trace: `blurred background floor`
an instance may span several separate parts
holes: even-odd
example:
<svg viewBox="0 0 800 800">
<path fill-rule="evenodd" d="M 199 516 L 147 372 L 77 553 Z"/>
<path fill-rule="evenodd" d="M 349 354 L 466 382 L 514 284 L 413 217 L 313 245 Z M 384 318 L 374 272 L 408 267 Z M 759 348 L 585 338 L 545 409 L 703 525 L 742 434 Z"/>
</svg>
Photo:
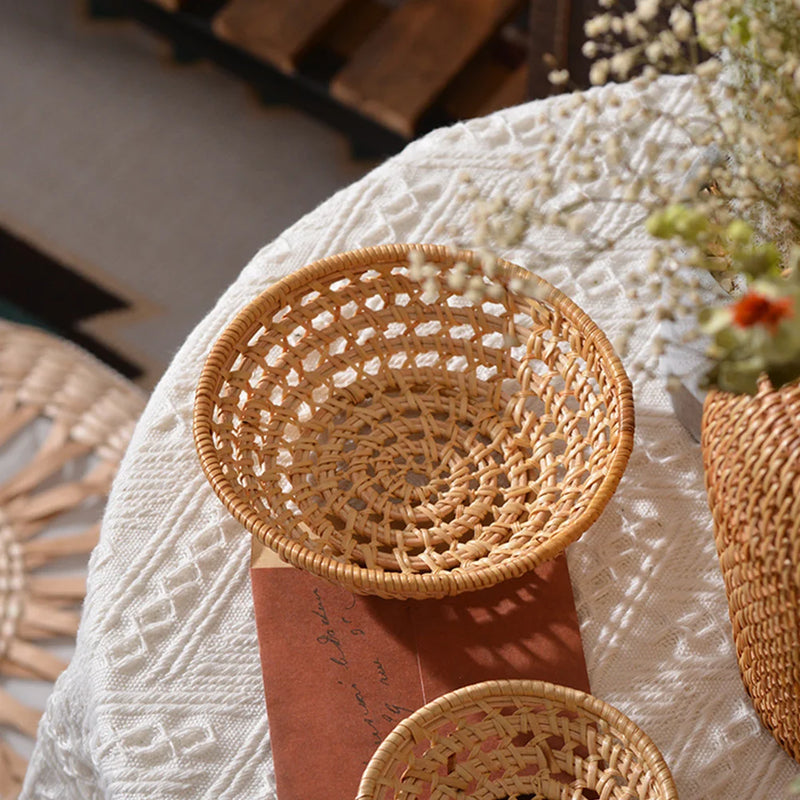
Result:
<svg viewBox="0 0 800 800">
<path fill-rule="evenodd" d="M 181 342 L 256 251 L 317 204 L 373 167 L 377 161 L 353 159 L 345 136 L 307 114 L 286 106 L 264 106 L 246 85 L 205 61 L 177 64 L 166 44 L 132 21 L 89 18 L 84 3 L 42 0 L 31 3 L 0 0 L 0 207 L 0 311 L 19 320 L 46 323 L 48 315 L 70 320 L 84 313 L 78 296 L 89 285 L 93 293 L 91 319 L 74 325 L 109 350 L 118 367 L 148 388 L 155 382 Z"/>
</svg>

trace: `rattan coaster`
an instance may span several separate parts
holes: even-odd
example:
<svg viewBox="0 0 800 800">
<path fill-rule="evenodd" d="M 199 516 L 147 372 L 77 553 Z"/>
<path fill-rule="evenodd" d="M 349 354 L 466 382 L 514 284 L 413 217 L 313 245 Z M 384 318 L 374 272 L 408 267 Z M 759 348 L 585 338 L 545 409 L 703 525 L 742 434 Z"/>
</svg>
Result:
<svg viewBox="0 0 800 800">
<path fill-rule="evenodd" d="M 324 258 L 273 285 L 234 319 L 211 351 L 196 394 L 194 434 L 203 469 L 223 503 L 246 528 L 288 562 L 354 591 L 396 598 L 439 597 L 487 587 L 522 574 L 562 551 L 594 522 L 613 493 L 627 464 L 633 441 L 633 400 L 629 379 L 602 330 L 563 293 L 539 278 L 535 300 L 507 292 L 502 300 L 475 300 L 448 286 L 447 275 L 460 261 L 477 262 L 476 255 L 435 246 L 393 244 Z M 441 268 L 439 296 L 431 299 L 409 272 L 409 252 L 414 248 Z M 496 280 L 506 284 L 528 273 L 506 262 L 499 262 Z"/>
<path fill-rule="evenodd" d="M 100 514 L 112 480 L 145 400 L 139 390 L 78 349 L 43 332 L 0 321 L 0 457 L 5 479 L 0 486 L 0 677 L 0 725 L 34 740 L 41 712 L 20 701 L 5 685 L 10 677 L 53 682 L 67 664 L 47 648 L 47 642 L 76 636 L 80 606 L 85 590 L 85 579 L 79 568 L 98 539 Z M 16 798 L 28 764 L 6 739 L 0 739 L 0 798 Z"/>
</svg>

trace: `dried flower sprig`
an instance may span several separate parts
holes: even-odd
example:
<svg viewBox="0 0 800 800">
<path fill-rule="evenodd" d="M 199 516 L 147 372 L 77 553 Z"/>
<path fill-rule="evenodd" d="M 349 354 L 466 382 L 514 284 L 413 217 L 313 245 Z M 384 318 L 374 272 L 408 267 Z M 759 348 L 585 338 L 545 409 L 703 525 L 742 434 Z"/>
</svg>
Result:
<svg viewBox="0 0 800 800">
<path fill-rule="evenodd" d="M 529 193 L 515 202 L 501 196 L 481 198 L 465 180 L 465 197 L 474 203 L 474 229 L 462 244 L 478 250 L 482 259 L 477 275 L 465 264 L 448 277 L 475 297 L 532 290 L 523 280 L 505 288 L 492 281 L 496 255 L 518 244 L 531 229 L 555 226 L 568 231 L 581 246 L 575 257 L 579 267 L 610 251 L 628 231 L 593 231 L 591 211 L 611 202 L 630 206 L 632 225 L 646 223 L 655 245 L 645 272 L 629 290 L 629 299 L 638 304 L 616 345 L 625 353 L 637 320 L 652 307 L 660 320 L 695 315 L 698 325 L 690 327 L 686 337 L 710 336 L 708 381 L 730 391 L 755 392 L 758 376 L 766 372 L 776 386 L 800 377 L 800 324 L 798 278 L 800 224 L 800 0 L 637 0 L 633 11 L 620 9 L 616 0 L 601 0 L 602 13 L 587 23 L 584 53 L 594 60 L 589 77 L 594 84 L 631 79 L 641 92 L 624 103 L 612 95 L 614 128 L 611 132 L 595 95 L 577 93 L 560 106 L 560 114 L 575 114 L 567 136 L 560 136 L 560 120 L 545 120 L 544 144 L 558 148 L 553 158 L 542 152 L 532 164 Z M 678 116 L 660 106 L 649 90 L 664 73 L 691 73 L 695 112 Z M 699 292 L 701 271 L 737 276 L 741 296 L 718 308 L 704 308 Z M 657 118 L 677 133 L 666 145 L 650 141 L 635 164 L 624 155 L 636 150 L 642 131 Z M 576 186 L 578 198 L 558 205 L 552 162 L 567 164 L 558 181 Z M 436 271 L 419 263 L 414 272 L 435 291 Z M 558 69 L 550 77 L 557 84 L 568 83 L 569 75 Z M 656 336 L 652 354 L 657 360 L 665 344 Z M 698 161 L 684 155 L 688 148 L 704 153 Z M 680 185 L 664 176 L 688 173 Z M 546 254 L 537 254 L 538 263 L 547 262 Z"/>
</svg>

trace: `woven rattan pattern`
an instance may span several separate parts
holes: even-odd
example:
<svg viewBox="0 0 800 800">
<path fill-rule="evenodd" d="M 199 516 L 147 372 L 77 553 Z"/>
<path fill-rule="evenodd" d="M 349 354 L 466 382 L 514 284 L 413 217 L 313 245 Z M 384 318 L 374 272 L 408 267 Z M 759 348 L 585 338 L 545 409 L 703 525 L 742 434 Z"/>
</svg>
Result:
<svg viewBox="0 0 800 800">
<path fill-rule="evenodd" d="M 439 800 L 464 796 L 478 800 L 591 800 L 676 800 L 677 793 L 667 765 L 649 737 L 631 721 L 614 708 L 592 696 L 570 688 L 537 681 L 491 681 L 462 688 L 433 701 L 397 725 L 375 753 L 363 775 L 357 800 Z"/>
<path fill-rule="evenodd" d="M 408 245 L 372 248 L 324 259 L 279 282 L 247 307 L 226 330 L 209 357 L 197 393 L 194 434 L 205 472 L 225 504 L 246 527 L 289 562 L 359 592 L 392 597 L 434 597 L 480 588 L 519 574 L 561 551 L 593 522 L 617 486 L 631 449 L 633 416 L 629 381 L 601 330 L 563 294 L 542 281 L 540 301 L 510 298 L 502 302 L 473 302 L 442 284 L 438 299 L 429 300 L 408 273 Z M 443 248 L 428 246 L 425 257 L 450 269 L 455 257 Z M 504 263 L 502 273 L 507 279 L 518 269 Z"/>
<path fill-rule="evenodd" d="M 79 349 L 43 331 L 0 320 L 0 444 L 5 462 L 14 468 L 0 484 L 0 724 L 35 739 L 40 712 L 22 702 L 6 685 L 6 677 L 55 681 L 67 664 L 46 646 L 49 640 L 76 636 L 80 606 L 85 590 L 85 577 L 74 572 L 76 564 L 63 560 L 87 555 L 98 541 L 100 517 L 107 493 L 145 401 L 139 390 Z M 4 735 L 0 740 L 0 798 L 16 798 L 27 764 Z M 14 444 L 28 428 L 45 429 L 39 449 L 21 452 Z M 58 529 L 58 524 L 80 509 L 82 526 L 73 532 Z"/>
<path fill-rule="evenodd" d="M 743 681 L 761 718 L 784 748 L 800 762 L 800 385 L 794 385 L 774 391 L 765 383 L 755 397 L 710 392 L 704 408 L 703 447 L 709 502 L 714 520 L 715 538 L 726 587 L 736 649 Z"/>
</svg>

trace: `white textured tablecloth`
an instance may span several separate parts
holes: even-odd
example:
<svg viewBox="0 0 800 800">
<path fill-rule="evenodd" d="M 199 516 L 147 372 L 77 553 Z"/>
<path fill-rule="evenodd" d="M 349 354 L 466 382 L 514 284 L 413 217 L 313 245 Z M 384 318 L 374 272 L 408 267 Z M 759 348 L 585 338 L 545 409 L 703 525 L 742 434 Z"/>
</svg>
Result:
<svg viewBox="0 0 800 800">
<path fill-rule="evenodd" d="M 99 545 L 92 557 L 88 595 L 75 658 L 51 695 L 23 792 L 23 798 L 155 800 L 159 798 L 262 799 L 274 797 L 272 764 L 248 574 L 250 538 L 217 501 L 199 468 L 190 431 L 193 394 L 206 353 L 231 317 L 276 277 L 331 253 L 387 242 L 443 242 L 442 223 L 467 228 L 469 208 L 459 199 L 462 173 L 469 172 L 483 193 L 521 194 L 539 151 L 549 149 L 558 175 L 564 154 L 542 142 L 541 116 L 549 116 L 565 132 L 581 121 L 583 110 L 560 112 L 569 101 L 561 98 L 527 104 L 430 134 L 323 204 L 258 253 L 185 343 L 152 396 L 113 488 Z M 600 520 L 567 551 L 593 693 L 616 706 L 646 729 L 665 755 L 684 800 L 779 799 L 798 768 L 759 724 L 738 677 L 722 580 L 717 561 L 703 486 L 700 451 L 675 419 L 660 381 L 641 378 L 636 383 L 637 442 L 623 481 Z M 626 275 L 644 267 L 650 248 L 641 226 L 633 226 L 614 254 L 578 271 L 569 266 L 574 244 L 563 231 L 531 232 L 525 244 L 503 255 L 538 272 L 573 298 L 612 338 L 619 333 L 631 310 L 625 295 Z M 665 107 L 680 112 L 691 99 L 683 79 L 665 79 L 658 85 Z M 612 204 L 597 208 L 596 230 L 625 229 L 634 211 Z M 627 86 L 595 90 L 613 126 L 612 92 L 627 98 L 634 90 Z M 529 256 L 536 246 L 561 256 L 558 268 L 539 269 Z M 638 327 L 632 351 L 643 353 L 658 324 L 646 319 Z M 669 135 L 661 124 L 652 126 L 640 144 Z M 573 189 L 566 184 L 557 199 L 568 197 Z"/>
</svg>

